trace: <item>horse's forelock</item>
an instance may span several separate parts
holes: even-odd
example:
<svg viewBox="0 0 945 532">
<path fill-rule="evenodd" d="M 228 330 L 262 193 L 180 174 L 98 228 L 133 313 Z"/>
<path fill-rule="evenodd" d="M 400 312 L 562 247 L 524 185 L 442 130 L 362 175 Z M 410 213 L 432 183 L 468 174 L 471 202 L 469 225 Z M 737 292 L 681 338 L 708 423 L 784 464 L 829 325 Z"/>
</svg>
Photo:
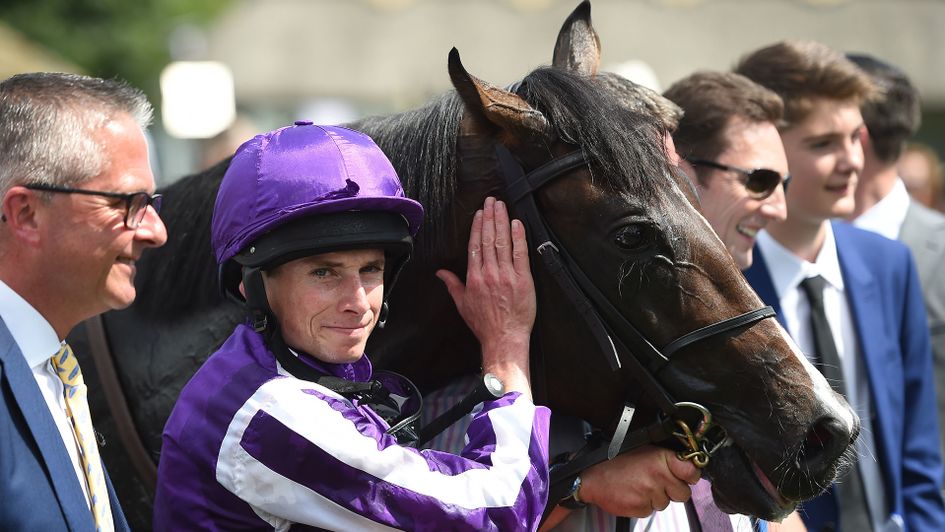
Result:
<svg viewBox="0 0 945 532">
<path fill-rule="evenodd" d="M 580 145 L 586 155 L 601 172 L 591 172 L 597 184 L 619 193 L 625 193 L 645 199 L 659 190 L 648 180 L 668 175 L 670 166 L 663 142 L 663 128 L 656 117 L 631 109 L 624 103 L 625 97 L 613 84 L 595 83 L 594 79 L 556 68 L 540 68 L 529 74 L 522 83 L 520 92 L 529 104 L 543 113 L 554 126 L 561 139 Z"/>
<path fill-rule="evenodd" d="M 618 193 L 627 193 L 645 200 L 657 190 L 648 180 L 668 173 L 669 165 L 662 140 L 664 133 L 657 118 L 631 109 L 623 101 L 627 98 L 611 83 L 595 83 L 594 79 L 556 68 L 540 68 L 526 76 L 519 91 L 529 104 L 545 114 L 561 139 L 581 145 L 585 153 L 600 171 L 592 173 L 597 184 Z M 463 103 L 454 91 L 418 109 L 389 116 L 367 118 L 350 125 L 371 136 L 392 161 L 408 195 L 422 203 L 426 212 L 420 252 L 434 254 L 444 251 L 451 226 L 452 204 L 457 176 L 457 139 L 464 110 Z"/>
</svg>

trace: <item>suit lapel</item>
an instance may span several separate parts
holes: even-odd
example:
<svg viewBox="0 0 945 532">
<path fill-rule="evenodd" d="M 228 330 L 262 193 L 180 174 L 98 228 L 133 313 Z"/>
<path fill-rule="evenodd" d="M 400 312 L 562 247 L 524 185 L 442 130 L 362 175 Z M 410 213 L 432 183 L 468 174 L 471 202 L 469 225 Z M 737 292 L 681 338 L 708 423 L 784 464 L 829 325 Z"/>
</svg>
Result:
<svg viewBox="0 0 945 532">
<path fill-rule="evenodd" d="M 0 320 L 0 362 L 16 403 L 23 415 L 43 459 L 48 479 L 53 488 L 70 528 L 74 530 L 87 530 L 95 526 L 84 494 L 74 473 L 74 469 L 71 459 L 62 442 L 62 438 L 33 375 L 22 354 L 2 320 Z"/>
<path fill-rule="evenodd" d="M 753 251 L 753 262 L 751 266 L 743 272 L 749 283 L 766 305 L 770 305 L 777 314 L 777 319 L 782 327 L 786 328 L 780 305 L 780 302 L 774 286 L 765 260 L 760 249 L 756 244 Z"/>
<path fill-rule="evenodd" d="M 105 475 L 105 479 L 115 530 L 117 532 L 126 532 L 131 530 L 124 515 L 118 498 L 107 472 L 104 468 L 104 463 L 103 465 L 103 474 Z"/>
<path fill-rule="evenodd" d="M 932 279 L 940 265 L 941 258 L 945 253 L 943 246 L 945 239 L 945 225 L 940 218 L 918 203 L 911 201 L 899 234 L 899 240 L 905 243 L 913 254 L 921 281 L 928 283 L 927 279 Z"/>
<path fill-rule="evenodd" d="M 880 311 L 882 301 L 877 281 L 867 267 L 858 249 L 850 243 L 849 239 L 838 236 L 836 240 L 838 256 L 845 284 L 844 291 L 850 304 L 851 312 L 856 329 L 857 339 L 869 382 L 872 413 L 880 422 L 871 424 L 874 431 L 874 438 L 880 445 L 884 456 L 878 461 L 881 465 L 896 463 L 889 454 L 899 446 L 892 447 L 883 419 L 890 419 L 889 404 L 885 401 L 878 401 L 877 397 L 883 397 L 884 393 L 879 389 L 886 373 L 884 365 L 887 338 L 886 334 L 875 334 L 866 339 L 864 331 L 881 331 L 885 328 Z M 841 233 L 836 224 L 834 224 L 834 233 Z"/>
</svg>

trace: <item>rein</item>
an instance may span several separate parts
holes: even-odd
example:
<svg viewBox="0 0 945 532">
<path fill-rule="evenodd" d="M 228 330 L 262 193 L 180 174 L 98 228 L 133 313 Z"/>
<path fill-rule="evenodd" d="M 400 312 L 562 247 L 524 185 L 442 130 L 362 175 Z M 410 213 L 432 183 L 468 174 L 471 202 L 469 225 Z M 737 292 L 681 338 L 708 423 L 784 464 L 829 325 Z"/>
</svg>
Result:
<svg viewBox="0 0 945 532">
<path fill-rule="evenodd" d="M 88 319 L 84 323 L 86 330 L 90 353 L 110 412 L 115 423 L 119 439 L 149 496 L 153 497 L 157 478 L 157 467 L 154 459 L 150 456 L 136 427 L 117 373 L 113 353 L 105 331 L 104 318 L 99 314 Z"/>
<path fill-rule="evenodd" d="M 713 423 L 710 411 L 697 403 L 677 402 L 659 381 L 656 376 L 668 363 L 671 355 L 683 348 L 704 339 L 752 324 L 776 315 L 771 306 L 766 306 L 692 331 L 658 349 L 613 305 L 568 253 L 541 215 L 534 196 L 545 185 L 570 171 L 588 166 L 588 161 L 581 150 L 576 150 L 527 172 L 504 145 L 496 144 L 496 152 L 501 173 L 505 179 L 509 202 L 528 229 L 529 237 L 545 267 L 590 329 L 600 350 L 614 372 L 627 364 L 648 397 L 654 401 L 663 415 L 657 421 L 633 431 L 629 429 L 635 410 L 629 402 L 624 407 L 612 439 L 606 447 L 601 439 L 593 439 L 570 459 L 553 465 L 550 474 L 550 491 L 548 500 L 556 503 L 567 493 L 574 480 L 584 469 L 646 444 L 676 438 L 686 449 L 676 454 L 680 459 L 690 460 L 699 468 L 705 467 L 713 454 L 730 440 L 722 427 Z M 691 415 L 695 414 L 695 430 L 690 429 Z M 554 505 L 546 507 L 546 517 Z M 620 353 L 627 353 L 631 356 L 621 358 Z"/>
</svg>

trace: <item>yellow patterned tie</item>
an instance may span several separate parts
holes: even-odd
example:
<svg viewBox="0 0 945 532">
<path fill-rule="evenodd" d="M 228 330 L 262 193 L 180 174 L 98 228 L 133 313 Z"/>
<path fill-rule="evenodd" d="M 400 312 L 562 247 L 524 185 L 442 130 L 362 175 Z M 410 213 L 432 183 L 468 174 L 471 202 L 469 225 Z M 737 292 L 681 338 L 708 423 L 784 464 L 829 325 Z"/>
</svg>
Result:
<svg viewBox="0 0 945 532">
<path fill-rule="evenodd" d="M 87 390 L 77 360 L 68 344 L 64 344 L 59 352 L 50 359 L 65 387 L 66 410 L 72 424 L 78 444 L 81 463 L 84 470 L 91 502 L 92 511 L 96 524 L 96 531 L 113 531 L 114 527 L 104 474 L 87 402 Z"/>
</svg>

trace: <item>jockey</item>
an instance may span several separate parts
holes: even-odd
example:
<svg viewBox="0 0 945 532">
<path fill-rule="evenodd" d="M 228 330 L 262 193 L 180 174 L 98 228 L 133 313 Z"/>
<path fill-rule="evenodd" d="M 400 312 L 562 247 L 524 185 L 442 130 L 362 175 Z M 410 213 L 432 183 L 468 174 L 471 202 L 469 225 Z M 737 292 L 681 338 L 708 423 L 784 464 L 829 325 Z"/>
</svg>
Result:
<svg viewBox="0 0 945 532">
<path fill-rule="evenodd" d="M 422 223 L 423 209 L 405 196 L 392 164 L 368 136 L 349 129 L 302 122 L 251 139 L 238 149 L 220 186 L 212 221 L 212 244 L 220 269 L 221 288 L 244 303 L 249 317 L 205 363 L 183 389 L 164 430 L 154 511 L 155 530 L 203 529 L 286 530 L 297 524 L 328 530 L 535 530 L 547 499 L 548 409 L 533 405 L 528 380 L 528 342 L 535 315 L 535 298 L 522 224 L 508 219 L 504 204 L 489 198 L 473 220 L 465 285 L 452 272 L 438 271 L 466 322 L 482 344 L 483 369 L 503 381 L 507 393 L 476 408 L 462 455 L 410 448 L 421 400 L 410 382 L 394 374 L 374 371 L 363 349 L 372 330 L 386 320 L 388 291 L 412 251 L 412 239 Z"/>
</svg>

